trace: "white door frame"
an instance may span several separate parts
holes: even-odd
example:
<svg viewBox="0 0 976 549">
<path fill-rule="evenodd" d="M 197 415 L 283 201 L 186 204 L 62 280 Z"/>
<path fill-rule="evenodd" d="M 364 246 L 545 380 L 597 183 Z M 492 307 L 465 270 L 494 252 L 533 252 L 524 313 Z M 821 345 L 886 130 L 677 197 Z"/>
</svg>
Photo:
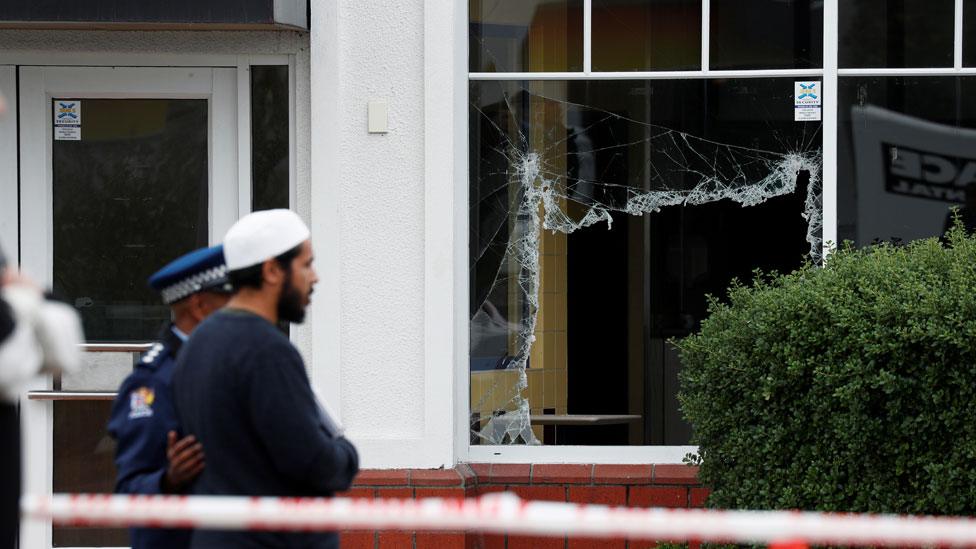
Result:
<svg viewBox="0 0 976 549">
<path fill-rule="evenodd" d="M 171 98 L 208 100 L 209 235 L 211 244 L 217 242 L 239 215 L 240 178 L 238 174 L 238 81 L 236 68 L 184 67 L 82 67 L 26 66 L 20 68 L 19 94 L 0 88 L 8 98 L 14 97 L 20 102 L 20 264 L 25 273 L 47 287 L 53 284 L 53 258 L 52 145 L 53 133 L 52 98 Z M 52 490 L 53 462 L 53 402 L 30 400 L 23 396 L 21 400 L 21 416 L 24 429 L 24 493 L 50 494 Z M 52 547 L 52 530 L 50 522 L 24 521 L 21 527 L 21 547 Z M 48 378 L 37 381 L 30 389 L 52 390 L 52 380 Z M 0 86 L 7 84 L 7 67 L 0 67 Z M 7 136 L 8 118 L 0 122 L 0 134 Z M 9 192 L 7 178 L 0 177 L 0 191 Z M 0 225 L 0 238 L 6 238 L 7 227 Z M 13 177 L 14 194 L 6 196 L 16 196 L 16 177 Z M 0 146 L 0 156 L 7 152 Z"/>
<path fill-rule="evenodd" d="M 17 197 L 17 111 L 16 66 L 0 66 L 0 93 L 6 101 L 7 112 L 0 116 L 0 166 L 4 167 L 0 172 L 0 197 Z M 18 205 L 16 201 L 3 199 L 0 203 L 0 247 L 11 265 L 17 265 L 19 256 L 18 241 Z"/>
</svg>

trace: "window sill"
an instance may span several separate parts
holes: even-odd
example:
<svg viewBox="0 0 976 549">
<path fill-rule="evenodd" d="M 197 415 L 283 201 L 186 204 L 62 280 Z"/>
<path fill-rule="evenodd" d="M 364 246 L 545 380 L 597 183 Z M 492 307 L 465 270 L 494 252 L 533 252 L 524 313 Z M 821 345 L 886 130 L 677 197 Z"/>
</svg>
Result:
<svg viewBox="0 0 976 549">
<path fill-rule="evenodd" d="M 611 464 L 652 463 L 663 464 L 682 464 L 686 454 L 697 452 L 697 446 L 535 446 L 513 445 L 483 446 L 469 446 L 467 456 L 462 460 L 470 462 L 503 463 L 588 463 Z"/>
</svg>

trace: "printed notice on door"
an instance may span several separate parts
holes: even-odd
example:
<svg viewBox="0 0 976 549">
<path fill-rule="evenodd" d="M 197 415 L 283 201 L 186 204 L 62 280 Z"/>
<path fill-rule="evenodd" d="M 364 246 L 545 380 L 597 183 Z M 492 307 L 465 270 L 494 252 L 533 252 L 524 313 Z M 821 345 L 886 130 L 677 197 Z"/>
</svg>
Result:
<svg viewBox="0 0 976 549">
<path fill-rule="evenodd" d="M 81 102 L 77 100 L 54 99 L 53 103 L 54 123 L 54 140 L 81 140 Z"/>
</svg>

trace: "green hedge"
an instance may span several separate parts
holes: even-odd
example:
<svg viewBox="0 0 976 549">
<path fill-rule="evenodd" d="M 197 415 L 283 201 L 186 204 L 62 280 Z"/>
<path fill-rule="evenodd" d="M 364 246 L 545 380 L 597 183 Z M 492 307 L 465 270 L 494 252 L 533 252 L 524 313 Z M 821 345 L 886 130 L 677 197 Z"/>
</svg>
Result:
<svg viewBox="0 0 976 549">
<path fill-rule="evenodd" d="M 944 245 L 934 238 L 903 245 L 882 244 L 859 250 L 847 247 L 833 254 L 825 267 L 808 265 L 789 275 L 758 276 L 751 286 L 733 284 L 725 301 L 711 300 L 710 313 L 699 333 L 678 342 L 683 365 L 680 400 L 686 417 L 693 423 L 702 483 L 713 487 L 708 506 L 724 508 L 791 509 L 976 515 L 976 240 L 955 228 Z"/>
</svg>

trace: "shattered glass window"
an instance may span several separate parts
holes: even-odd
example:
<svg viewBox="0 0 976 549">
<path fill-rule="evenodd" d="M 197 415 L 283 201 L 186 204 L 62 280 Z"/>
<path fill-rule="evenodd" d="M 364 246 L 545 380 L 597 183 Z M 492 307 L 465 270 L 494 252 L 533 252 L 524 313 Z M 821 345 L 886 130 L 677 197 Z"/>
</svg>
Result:
<svg viewBox="0 0 976 549">
<path fill-rule="evenodd" d="M 715 69 L 794 69 L 817 68 L 822 66 L 823 42 L 823 0 L 711 0 L 710 13 L 710 68 Z"/>
<path fill-rule="evenodd" d="M 473 444 L 687 444 L 691 430 L 681 417 L 675 397 L 680 364 L 670 341 L 695 331 L 705 314 L 705 294 L 721 295 L 732 278 L 748 279 L 755 268 L 790 270 L 821 249 L 821 123 L 794 121 L 794 80 L 785 78 L 601 81 L 472 81 L 470 87 L 470 257 L 471 439 Z"/>
<path fill-rule="evenodd" d="M 476 72 L 581 71 L 583 67 L 583 0 L 469 0 L 469 71 Z"/>
<path fill-rule="evenodd" d="M 970 99 L 976 91 L 976 77 L 927 76 L 923 77 L 842 77 L 839 83 L 838 152 L 838 238 L 865 245 L 879 240 L 901 242 L 942 235 L 952 221 L 951 209 L 957 208 L 962 222 L 970 230 L 976 229 L 976 104 Z"/>
<path fill-rule="evenodd" d="M 954 0 L 844 0 L 839 3 L 839 65 L 843 68 L 951 67 L 953 63 L 954 25 Z"/>
<path fill-rule="evenodd" d="M 698 70 L 701 66 L 701 0 L 594 0 L 592 4 L 592 69 L 598 71 Z"/>
</svg>

